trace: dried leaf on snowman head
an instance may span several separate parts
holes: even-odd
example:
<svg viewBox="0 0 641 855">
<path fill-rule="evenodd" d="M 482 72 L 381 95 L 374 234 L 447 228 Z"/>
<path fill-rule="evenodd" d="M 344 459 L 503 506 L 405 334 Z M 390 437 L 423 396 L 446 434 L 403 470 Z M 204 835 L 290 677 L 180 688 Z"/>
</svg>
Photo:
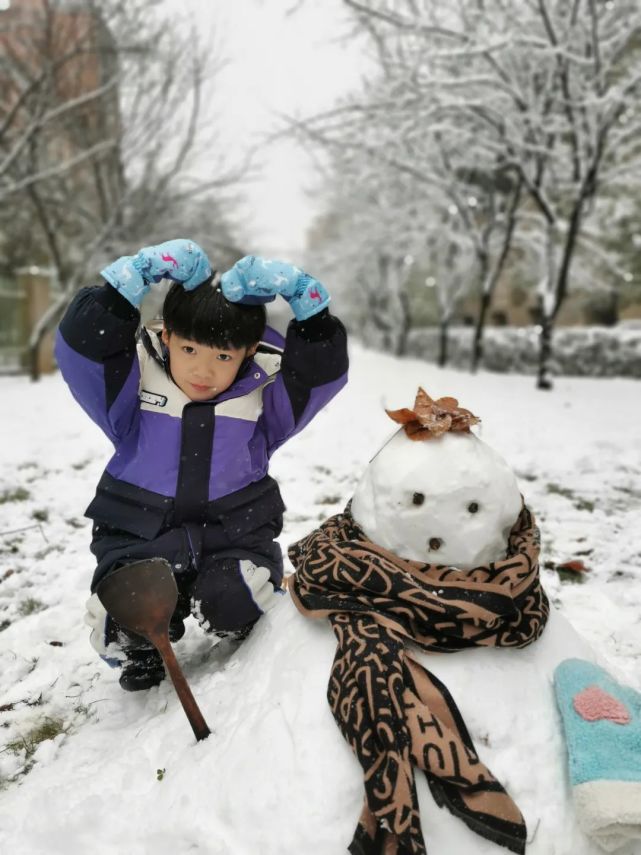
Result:
<svg viewBox="0 0 641 855">
<path fill-rule="evenodd" d="M 470 432 L 470 426 L 479 423 L 480 419 L 467 410 L 458 406 L 458 400 L 452 397 L 444 397 L 434 400 L 427 394 L 423 388 L 419 387 L 413 409 L 404 408 L 392 411 L 386 410 L 389 417 L 403 426 L 407 436 L 414 441 L 420 441 L 436 438 L 447 432 Z"/>
</svg>

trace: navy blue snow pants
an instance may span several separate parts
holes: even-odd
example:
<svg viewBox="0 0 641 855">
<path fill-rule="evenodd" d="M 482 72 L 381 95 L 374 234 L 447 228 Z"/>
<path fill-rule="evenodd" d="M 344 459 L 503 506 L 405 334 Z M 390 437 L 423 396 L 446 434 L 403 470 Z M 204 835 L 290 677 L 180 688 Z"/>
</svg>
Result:
<svg viewBox="0 0 641 855">
<path fill-rule="evenodd" d="M 283 564 L 280 546 L 273 538 L 280 532 L 280 520 L 262 526 L 238 544 L 226 544 L 214 539 L 218 536 L 215 530 L 202 525 L 189 523 L 169 529 L 149 541 L 99 523 L 94 523 L 91 549 L 98 561 L 91 591 L 111 571 L 135 561 L 151 558 L 164 558 L 170 563 L 179 592 L 178 604 L 171 622 L 171 640 L 179 639 L 184 631 L 183 621 L 191 612 L 206 631 L 223 634 L 251 627 L 272 604 L 271 599 L 282 593 Z"/>
</svg>

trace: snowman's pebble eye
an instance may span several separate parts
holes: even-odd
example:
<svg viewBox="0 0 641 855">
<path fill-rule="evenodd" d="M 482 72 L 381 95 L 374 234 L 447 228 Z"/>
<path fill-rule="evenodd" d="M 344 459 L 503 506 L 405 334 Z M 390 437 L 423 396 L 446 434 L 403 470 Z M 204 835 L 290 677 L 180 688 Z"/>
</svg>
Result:
<svg viewBox="0 0 641 855">
<path fill-rule="evenodd" d="M 439 538 L 434 537 L 429 540 L 429 546 L 430 550 L 434 550 L 435 551 L 439 549 L 442 543 L 441 539 Z"/>
<path fill-rule="evenodd" d="M 424 493 L 416 492 L 413 495 L 412 500 L 413 504 L 418 506 L 422 505 L 425 499 Z"/>
<path fill-rule="evenodd" d="M 473 502 L 469 504 L 467 509 L 470 513 L 474 513 L 478 512 L 479 508 L 479 506 L 477 502 Z"/>
</svg>

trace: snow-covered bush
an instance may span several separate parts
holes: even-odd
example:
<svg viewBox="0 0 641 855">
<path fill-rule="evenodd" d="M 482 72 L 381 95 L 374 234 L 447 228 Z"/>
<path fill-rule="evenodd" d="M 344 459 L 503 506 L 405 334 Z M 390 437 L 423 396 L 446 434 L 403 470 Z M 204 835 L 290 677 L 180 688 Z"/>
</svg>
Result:
<svg viewBox="0 0 641 855">
<path fill-rule="evenodd" d="M 614 327 L 560 327 L 555 331 L 553 339 L 554 370 L 557 375 L 641 377 L 641 329 Z M 536 374 L 538 353 L 538 329 L 534 327 L 489 327 L 485 329 L 483 366 L 490 371 L 530 374 Z M 473 331 L 472 327 L 452 327 L 448 336 L 448 366 L 455 368 L 470 368 Z M 409 336 L 407 353 L 432 362 L 436 362 L 439 348 L 439 329 L 435 327 L 412 330 Z"/>
</svg>

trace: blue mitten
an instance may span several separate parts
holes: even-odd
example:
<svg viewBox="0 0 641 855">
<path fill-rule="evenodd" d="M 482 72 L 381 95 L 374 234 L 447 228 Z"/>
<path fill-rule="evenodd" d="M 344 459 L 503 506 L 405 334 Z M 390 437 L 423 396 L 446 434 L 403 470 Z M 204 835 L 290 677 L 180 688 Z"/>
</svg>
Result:
<svg viewBox="0 0 641 855">
<path fill-rule="evenodd" d="M 559 664 L 554 673 L 554 689 L 562 718 L 568 754 L 570 779 L 573 789 L 573 798 L 579 825 L 604 849 L 611 852 L 632 840 L 641 841 L 641 694 L 629 686 L 618 682 L 598 665 L 582 659 L 566 659 Z"/>
<path fill-rule="evenodd" d="M 102 270 L 100 274 L 134 306 L 138 308 L 153 283 L 165 278 L 181 283 L 186 290 L 192 290 L 211 276 L 212 270 L 206 254 L 195 242 L 185 239 L 175 239 L 156 246 L 145 247 L 134 256 L 123 256 Z"/>
<path fill-rule="evenodd" d="M 279 293 L 289 303 L 297 320 L 302 321 L 316 314 L 328 305 L 331 297 L 321 283 L 298 268 L 285 262 L 265 259 L 255 256 L 245 256 L 221 277 L 221 285 L 224 296 L 230 301 L 250 304 L 271 302 Z"/>
</svg>

